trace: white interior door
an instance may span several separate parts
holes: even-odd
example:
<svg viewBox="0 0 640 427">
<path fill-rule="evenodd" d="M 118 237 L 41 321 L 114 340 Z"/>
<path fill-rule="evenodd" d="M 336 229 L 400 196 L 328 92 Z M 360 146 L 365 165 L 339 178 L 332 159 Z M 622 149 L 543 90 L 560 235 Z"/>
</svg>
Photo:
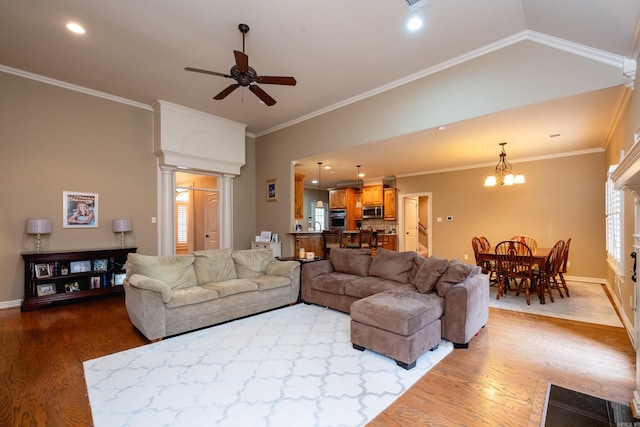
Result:
<svg viewBox="0 0 640 427">
<path fill-rule="evenodd" d="M 205 222 L 204 226 L 205 230 L 205 250 L 212 249 L 220 249 L 220 244 L 219 215 L 218 216 L 219 202 L 219 193 L 207 193 L 205 196 Z"/>
<path fill-rule="evenodd" d="M 403 251 L 418 251 L 418 197 L 404 197 L 404 215 L 403 219 L 404 227 L 404 238 Z"/>
</svg>

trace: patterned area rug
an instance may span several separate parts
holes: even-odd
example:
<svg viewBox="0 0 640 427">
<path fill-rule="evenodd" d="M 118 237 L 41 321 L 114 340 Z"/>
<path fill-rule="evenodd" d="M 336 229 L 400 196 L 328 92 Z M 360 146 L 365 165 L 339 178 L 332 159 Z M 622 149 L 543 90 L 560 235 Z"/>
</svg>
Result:
<svg viewBox="0 0 640 427">
<path fill-rule="evenodd" d="M 502 296 L 499 300 L 496 299 L 497 287 L 493 285 L 490 290 L 490 307 L 522 312 L 571 320 L 618 327 L 623 326 L 604 289 L 603 285 L 594 283 L 572 282 L 566 282 L 570 293 L 570 297 L 560 298 L 557 291 L 553 290 L 554 300 L 552 304 L 547 296 L 545 305 L 541 304 L 535 294 L 531 295 L 531 304 L 527 306 L 524 292 L 517 296 L 515 291 L 509 291 L 506 296 Z"/>
<path fill-rule="evenodd" d="M 452 350 L 452 344 L 444 339 L 436 351 L 428 352 L 417 361 L 416 367 L 408 371 L 397 366 L 394 360 L 368 350 L 362 352 L 352 349 L 349 332 L 350 317 L 346 314 L 313 305 L 300 304 L 171 338 L 159 342 L 84 362 L 85 377 L 95 426 L 140 426 L 161 425 L 184 426 L 207 425 L 228 426 L 361 426 L 374 418 Z"/>
</svg>

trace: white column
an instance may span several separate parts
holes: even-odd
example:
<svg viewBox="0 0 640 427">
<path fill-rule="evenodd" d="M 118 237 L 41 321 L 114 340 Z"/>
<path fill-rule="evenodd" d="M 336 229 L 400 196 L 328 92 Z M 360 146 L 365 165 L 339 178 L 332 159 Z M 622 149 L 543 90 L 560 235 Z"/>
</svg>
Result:
<svg viewBox="0 0 640 427">
<path fill-rule="evenodd" d="M 233 180 L 236 175 L 226 174 L 222 174 L 221 200 L 220 225 L 221 234 L 220 239 L 220 248 L 232 248 L 233 244 Z"/>
<path fill-rule="evenodd" d="M 160 183 L 159 187 L 160 191 L 159 198 L 159 216 L 158 221 L 159 227 L 159 255 L 175 255 L 175 236 L 174 232 L 175 216 L 175 169 L 164 166 L 160 168 Z"/>
</svg>

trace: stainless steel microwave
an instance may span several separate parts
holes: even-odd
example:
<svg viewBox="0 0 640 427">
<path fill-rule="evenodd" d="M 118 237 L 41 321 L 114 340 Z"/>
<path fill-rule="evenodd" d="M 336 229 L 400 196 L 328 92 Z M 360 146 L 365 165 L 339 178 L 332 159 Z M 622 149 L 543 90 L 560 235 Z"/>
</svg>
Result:
<svg viewBox="0 0 640 427">
<path fill-rule="evenodd" d="M 362 215 L 363 219 L 368 219 L 383 218 L 383 206 L 379 205 L 374 205 L 376 206 L 363 206 L 362 209 Z"/>
</svg>

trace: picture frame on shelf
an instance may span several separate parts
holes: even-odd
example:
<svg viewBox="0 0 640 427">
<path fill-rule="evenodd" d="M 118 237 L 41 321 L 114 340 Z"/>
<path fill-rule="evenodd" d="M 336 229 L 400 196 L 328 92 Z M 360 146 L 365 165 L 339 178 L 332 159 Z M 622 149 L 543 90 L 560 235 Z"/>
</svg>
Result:
<svg viewBox="0 0 640 427">
<path fill-rule="evenodd" d="M 36 278 L 48 278 L 52 276 L 50 264 L 47 264 L 43 263 L 41 264 L 36 264 L 35 267 L 35 272 Z"/>
<path fill-rule="evenodd" d="M 63 228 L 98 228 L 98 193 L 89 193 L 70 191 L 63 191 Z"/>
<path fill-rule="evenodd" d="M 96 272 L 105 272 L 107 271 L 108 261 L 107 259 L 95 259 L 93 265 L 93 271 Z"/>
<path fill-rule="evenodd" d="M 36 291 L 38 296 L 43 296 L 55 294 L 57 293 L 55 283 L 42 283 L 44 284 L 40 284 L 36 285 Z"/>
<path fill-rule="evenodd" d="M 70 272 L 73 273 L 80 273 L 93 271 L 91 269 L 91 261 L 87 260 L 85 261 L 71 261 L 70 264 Z"/>
<path fill-rule="evenodd" d="M 90 278 L 90 289 L 96 289 L 100 288 L 101 280 L 102 279 L 98 276 L 94 276 Z"/>
<path fill-rule="evenodd" d="M 266 201 L 269 202 L 277 202 L 278 198 L 277 179 L 271 179 L 266 181 Z"/>
<path fill-rule="evenodd" d="M 114 285 L 123 285 L 124 280 L 126 277 L 126 273 L 116 273 L 114 276 Z"/>
<path fill-rule="evenodd" d="M 67 283 L 64 285 L 65 289 L 65 292 L 68 293 L 80 291 L 79 283 L 77 282 L 73 282 L 71 283 Z"/>
<path fill-rule="evenodd" d="M 270 242 L 271 240 L 272 235 L 271 231 L 261 231 L 260 238 L 259 242 Z"/>
</svg>

